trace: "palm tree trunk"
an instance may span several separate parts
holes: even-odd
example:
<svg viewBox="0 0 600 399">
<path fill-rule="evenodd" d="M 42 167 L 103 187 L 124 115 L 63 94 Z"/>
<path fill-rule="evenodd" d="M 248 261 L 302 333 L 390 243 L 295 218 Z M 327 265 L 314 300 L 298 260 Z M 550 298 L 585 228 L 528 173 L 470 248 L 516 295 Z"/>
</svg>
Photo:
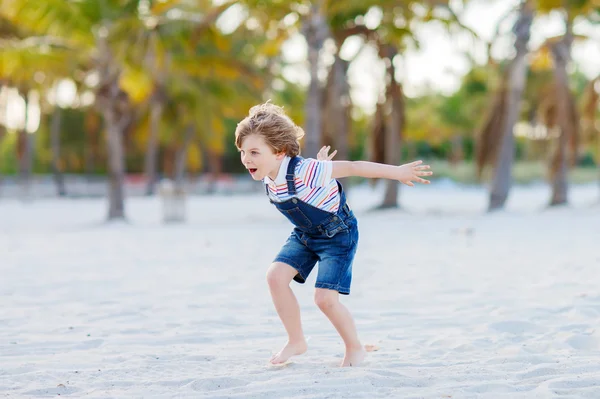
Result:
<svg viewBox="0 0 600 399">
<path fill-rule="evenodd" d="M 155 191 L 155 187 L 157 179 L 157 168 L 158 144 L 159 126 L 163 109 L 163 106 L 161 102 L 157 100 L 153 100 L 151 104 L 149 135 L 145 158 L 145 173 L 147 181 L 146 191 L 146 195 L 153 195 Z"/>
<path fill-rule="evenodd" d="M 302 31 L 308 45 L 308 57 L 310 73 L 310 82 L 305 107 L 306 122 L 305 123 L 305 151 L 310 156 L 314 156 L 318 151 L 321 145 L 322 115 L 321 108 L 323 93 L 319 80 L 319 56 L 325 40 L 328 35 L 328 30 L 327 23 L 322 13 L 321 0 L 316 4 L 312 5 L 310 14 L 305 21 Z"/>
<path fill-rule="evenodd" d="M 532 8 L 528 1 L 522 1 L 520 14 L 513 28 L 516 35 L 515 46 L 516 54 L 509 67 L 508 89 L 506 93 L 506 113 L 503 119 L 501 143 L 496 163 L 491 190 L 488 210 L 491 211 L 503 208 L 507 199 L 512 181 L 511 169 L 514 161 L 515 141 L 513 131 L 514 126 L 519 116 L 520 104 L 525 85 L 527 66 L 526 55 L 533 15 Z"/>
<path fill-rule="evenodd" d="M 160 191 L 163 199 L 164 213 L 164 222 L 183 222 L 185 219 L 185 198 L 186 194 L 185 185 L 185 177 L 188 149 L 192 142 L 195 132 L 195 126 L 191 122 L 186 128 L 184 135 L 183 142 L 177 151 L 174 157 L 174 184 L 169 180 L 162 181 Z"/>
<path fill-rule="evenodd" d="M 60 166 L 60 139 L 61 117 L 62 111 L 60 107 L 56 106 L 55 105 L 52 117 L 50 129 L 52 156 L 52 168 L 58 196 L 62 197 L 66 196 L 66 192 L 63 175 Z"/>
<path fill-rule="evenodd" d="M 388 46 L 386 58 L 389 60 L 387 73 L 389 82 L 387 93 L 387 121 L 385 125 L 385 163 L 391 165 L 399 165 L 401 158 L 401 139 L 404 111 L 404 104 L 401 86 L 395 79 L 395 68 L 393 64 L 393 59 L 397 53 L 396 49 Z M 399 184 L 398 181 L 390 179 L 386 181 L 386 187 L 382 204 L 378 207 L 381 209 L 394 208 L 399 208 L 398 198 Z"/>
<path fill-rule="evenodd" d="M 218 181 L 221 176 L 223 172 L 223 157 L 221 153 L 214 150 L 210 148 L 207 148 L 207 161 L 210 166 L 210 172 L 212 176 L 213 181 Z"/>
<path fill-rule="evenodd" d="M 451 141 L 451 146 L 450 165 L 455 168 L 464 158 L 463 143 L 463 135 L 457 133 L 452 136 Z"/>
<path fill-rule="evenodd" d="M 589 82 L 586 89 L 586 93 L 583 105 L 582 120 L 582 124 L 584 125 L 584 129 L 582 132 L 582 136 L 588 140 L 592 146 L 596 145 L 596 150 L 598 155 L 597 159 L 598 173 L 598 183 L 600 187 L 600 129 L 596 123 L 596 115 L 598 107 L 600 104 L 600 94 L 595 89 L 596 85 L 600 85 L 600 75 Z"/>
<path fill-rule="evenodd" d="M 150 38 L 151 44 L 146 55 L 146 64 L 147 68 L 151 73 L 155 81 L 155 86 L 150 103 L 150 127 L 144 165 L 145 175 L 147 180 L 146 193 L 149 196 L 154 194 L 157 180 L 157 171 L 160 123 L 165 103 L 168 99 L 165 92 L 164 85 L 167 72 L 160 67 L 158 52 L 158 35 L 155 31 Z M 170 64 L 170 57 L 167 53 L 165 65 Z"/>
<path fill-rule="evenodd" d="M 103 116 L 105 122 L 108 165 L 109 201 L 108 220 L 125 219 L 124 189 L 125 171 L 124 146 L 123 142 L 124 132 L 130 121 L 131 113 L 128 107 L 128 100 L 126 94 L 122 92 L 119 86 L 120 69 L 114 64 L 106 38 L 102 37 L 98 41 L 99 57 L 99 63 L 98 67 L 100 79 L 96 102 Z"/>
<path fill-rule="evenodd" d="M 125 219 L 124 194 L 125 163 L 124 161 L 123 130 L 122 124 L 117 123 L 117 115 L 115 115 L 115 110 L 108 109 L 104 111 L 104 118 L 106 122 L 106 138 L 108 162 L 109 188 L 109 203 L 108 220 L 121 219 Z"/>
<path fill-rule="evenodd" d="M 6 135 L 6 130 L 4 126 L 2 125 L 0 125 L 0 150 L 2 147 L 2 143 Z M 0 186 L 1 186 L 3 178 L 1 173 L 0 174 Z M 0 169 L 2 168 L 2 164 L 0 161 Z M 2 109 L 1 104 L 0 106 L 0 112 Z M 1 87 L 0 89 L 1 91 Z"/>
<path fill-rule="evenodd" d="M 178 189 L 183 190 L 184 188 L 184 181 L 186 169 L 186 164 L 188 149 L 191 143 L 195 133 L 195 127 L 193 124 L 189 124 L 186 129 L 181 147 L 177 152 L 175 162 L 175 185 Z"/>
<path fill-rule="evenodd" d="M 386 125 L 385 134 L 385 163 L 391 165 L 399 165 L 401 161 L 401 146 L 402 124 L 402 113 L 403 103 L 400 85 L 394 82 L 391 99 L 391 108 Z M 379 207 L 383 209 L 388 208 L 395 208 L 399 207 L 398 197 L 399 185 L 399 181 L 388 179 L 386 182 L 386 187 L 382 204 Z"/>
<path fill-rule="evenodd" d="M 91 181 L 95 168 L 95 159 L 99 153 L 98 148 L 98 134 L 100 130 L 100 124 L 99 117 L 92 108 L 86 110 L 85 121 L 85 141 L 84 154 L 85 172 L 87 180 Z"/>
<path fill-rule="evenodd" d="M 571 117 L 571 94 L 569 90 L 567 73 L 566 68 L 570 58 L 571 42 L 571 25 L 567 20 L 567 31 L 563 39 L 551 46 L 554 65 L 554 74 L 558 90 L 557 97 L 557 103 L 558 125 L 560 129 L 560 134 L 558 140 L 558 145 L 552 167 L 552 191 L 549 206 L 565 205 L 568 201 L 568 158 L 567 153 L 570 140 L 574 134 Z"/>
<path fill-rule="evenodd" d="M 332 115 L 330 116 L 334 122 L 332 125 L 333 129 L 333 137 L 335 149 L 338 151 L 336 159 L 349 160 L 350 111 L 350 91 L 347 74 L 348 62 L 340 58 L 339 53 L 336 53 L 334 62 L 330 72 L 332 75 L 332 88 L 330 98 L 328 99 L 331 106 Z M 347 187 L 349 182 L 349 178 L 341 178 L 340 181 L 343 187 Z"/>
<path fill-rule="evenodd" d="M 0 82 L 0 112 L 4 114 L 5 114 L 6 108 L 6 101 L 4 100 L 4 96 L 1 95 L 3 90 L 3 85 L 1 80 Z M 0 150 L 2 147 L 2 143 L 4 139 L 6 136 L 6 129 L 4 125 L 0 125 Z M 0 187 L 2 183 L 2 176 L 0 173 Z M 2 163 L 0 163 L 0 168 L 2 167 Z"/>
<path fill-rule="evenodd" d="M 20 143 L 19 156 L 19 182 L 21 194 L 21 199 L 26 200 L 30 197 L 33 160 L 33 150 L 32 135 L 28 133 L 27 129 L 29 109 L 29 104 L 28 91 L 22 91 L 21 94 L 25 102 L 24 119 L 24 123 L 23 127 L 19 132 Z"/>
</svg>

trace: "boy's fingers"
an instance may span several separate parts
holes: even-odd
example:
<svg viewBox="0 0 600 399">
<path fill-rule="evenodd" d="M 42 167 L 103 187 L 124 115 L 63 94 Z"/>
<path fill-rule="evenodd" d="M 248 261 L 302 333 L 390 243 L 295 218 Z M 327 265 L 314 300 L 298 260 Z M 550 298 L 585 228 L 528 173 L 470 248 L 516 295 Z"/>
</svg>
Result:
<svg viewBox="0 0 600 399">
<path fill-rule="evenodd" d="M 337 150 L 334 150 L 330 156 L 327 158 L 330 160 L 334 157 L 337 152 Z"/>
</svg>

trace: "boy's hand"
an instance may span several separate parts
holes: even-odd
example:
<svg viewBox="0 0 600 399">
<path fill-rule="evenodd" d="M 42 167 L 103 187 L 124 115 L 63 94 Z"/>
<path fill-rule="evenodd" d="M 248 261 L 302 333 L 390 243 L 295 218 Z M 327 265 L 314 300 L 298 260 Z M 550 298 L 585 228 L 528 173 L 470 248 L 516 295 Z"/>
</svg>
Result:
<svg viewBox="0 0 600 399">
<path fill-rule="evenodd" d="M 424 184 L 430 184 L 430 181 L 421 178 L 418 176 L 429 176 L 433 174 L 433 172 L 429 171 L 430 167 L 429 165 L 421 165 L 423 161 L 419 160 L 414 162 L 398 166 L 398 169 L 396 179 L 401 182 L 409 186 L 414 186 L 413 181 Z"/>
<path fill-rule="evenodd" d="M 333 158 L 337 152 L 337 150 L 333 151 L 329 156 L 328 153 L 331 147 L 329 146 L 323 146 L 320 150 L 317 155 L 317 160 L 321 161 L 334 159 Z"/>
</svg>

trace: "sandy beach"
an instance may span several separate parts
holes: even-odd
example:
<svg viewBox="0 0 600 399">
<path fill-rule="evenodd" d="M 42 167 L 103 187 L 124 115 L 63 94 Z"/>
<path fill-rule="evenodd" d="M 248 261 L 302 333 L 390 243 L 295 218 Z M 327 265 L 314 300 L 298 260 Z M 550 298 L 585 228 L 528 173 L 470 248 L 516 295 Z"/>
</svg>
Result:
<svg viewBox="0 0 600 399">
<path fill-rule="evenodd" d="M 265 271 L 292 228 L 262 194 L 201 196 L 188 199 L 188 222 L 179 226 L 162 224 L 160 198 L 130 198 L 127 203 L 128 223 L 105 224 L 105 199 L 39 200 L 24 204 L 12 199 L 0 199 L 0 396 L 12 398 L 68 397 L 113 398 L 600 398 L 600 190 L 597 185 L 571 187 L 569 207 L 544 209 L 550 193 L 545 185 L 514 188 L 505 212 L 485 214 L 487 195 L 483 188 L 461 188 L 442 183 L 401 190 L 402 209 L 375 213 L 368 211 L 381 199 L 382 188 L 359 187 L 351 190 L 349 200 L 359 220 L 361 238 L 355 264 L 351 296 L 342 298 L 354 315 L 362 342 L 379 346 L 360 368 L 338 369 L 343 353 L 342 341 L 313 301 L 314 272 L 305 285 L 292 284 L 302 308 L 305 333 L 309 338 L 309 352 L 280 367 L 268 366 L 268 358 L 285 343 L 286 335 L 272 305 L 265 279 Z"/>
</svg>

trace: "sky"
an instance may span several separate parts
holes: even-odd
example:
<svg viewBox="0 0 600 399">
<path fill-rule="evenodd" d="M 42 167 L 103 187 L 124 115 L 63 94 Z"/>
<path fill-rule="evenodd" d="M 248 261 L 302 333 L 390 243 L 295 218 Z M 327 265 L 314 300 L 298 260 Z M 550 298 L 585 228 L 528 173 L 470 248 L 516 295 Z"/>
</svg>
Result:
<svg viewBox="0 0 600 399">
<path fill-rule="evenodd" d="M 480 41 L 475 40 L 467 33 L 450 34 L 442 27 L 431 23 L 416 30 L 421 49 L 408 49 L 400 56 L 395 59 L 397 74 L 396 79 L 403 84 L 405 95 L 412 97 L 431 90 L 450 94 L 459 87 L 461 78 L 470 69 L 467 53 L 478 63 L 483 64 L 487 61 L 486 46 Z M 348 72 L 353 103 L 368 113 L 373 112 L 384 83 L 384 64 L 378 60 L 374 49 L 367 46 L 360 53 L 350 67 Z M 474 0 L 464 10 L 460 10 L 462 23 L 472 29 L 485 42 L 491 41 L 497 25 L 507 13 L 518 5 L 519 0 Z M 583 34 L 596 38 L 584 43 L 574 43 L 572 52 L 573 60 L 587 77 L 591 79 L 600 75 L 600 29 L 584 24 L 576 24 L 573 31 L 577 34 Z M 307 51 L 305 40 L 298 34 L 288 39 L 283 48 L 283 56 L 291 65 L 284 72 L 285 77 L 291 81 L 307 85 L 309 78 L 306 56 Z M 530 49 L 536 49 L 548 37 L 560 35 L 565 31 L 559 14 L 537 17 L 531 31 Z M 513 39 L 510 33 L 514 18 L 508 18 L 502 23 L 500 31 L 501 35 L 492 48 L 492 56 L 498 60 L 511 55 Z M 7 125 L 12 128 L 23 124 L 24 102 L 14 95 L 3 99 L 8 102 L 7 112 L 3 119 L 7 121 Z M 362 40 L 355 38 L 347 41 L 341 50 L 341 58 L 352 59 L 362 46 Z M 61 102 L 68 104 L 74 93 L 74 86 L 65 82 L 57 92 Z M 245 17 L 233 8 L 220 23 L 223 29 L 236 25 L 235 20 Z M 39 109 L 32 105 L 29 116 L 28 131 L 36 131 L 39 124 Z M 366 24 L 376 24 L 378 20 L 377 12 L 366 17 Z M 324 63 L 332 62 L 324 56 Z"/>
</svg>

